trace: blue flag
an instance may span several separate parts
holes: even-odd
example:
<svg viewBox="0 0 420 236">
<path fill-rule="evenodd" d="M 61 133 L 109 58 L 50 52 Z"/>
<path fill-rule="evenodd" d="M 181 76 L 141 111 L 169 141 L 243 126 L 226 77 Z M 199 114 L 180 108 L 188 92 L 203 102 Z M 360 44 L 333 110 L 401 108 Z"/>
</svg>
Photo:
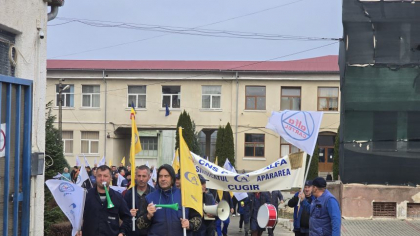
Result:
<svg viewBox="0 0 420 236">
<path fill-rule="evenodd" d="M 170 114 L 170 113 L 167 103 L 166 105 L 166 109 L 165 116 L 169 116 Z"/>
</svg>

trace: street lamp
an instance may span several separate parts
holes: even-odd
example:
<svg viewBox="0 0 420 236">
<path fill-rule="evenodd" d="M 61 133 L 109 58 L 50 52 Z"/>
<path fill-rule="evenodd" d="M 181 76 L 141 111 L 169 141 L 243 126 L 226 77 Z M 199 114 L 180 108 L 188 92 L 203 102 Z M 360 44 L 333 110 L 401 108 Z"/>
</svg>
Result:
<svg viewBox="0 0 420 236">
<path fill-rule="evenodd" d="M 63 101 L 62 92 L 70 87 L 70 85 L 66 85 L 64 88 L 62 82 L 66 80 L 64 79 L 59 79 L 59 99 L 58 97 L 59 103 L 59 140 L 62 141 L 62 109 Z"/>
</svg>

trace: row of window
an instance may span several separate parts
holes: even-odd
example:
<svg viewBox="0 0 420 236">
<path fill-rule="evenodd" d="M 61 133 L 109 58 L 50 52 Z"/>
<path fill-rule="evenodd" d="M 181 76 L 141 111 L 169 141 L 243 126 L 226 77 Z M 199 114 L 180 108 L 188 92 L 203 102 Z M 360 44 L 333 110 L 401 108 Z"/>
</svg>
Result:
<svg viewBox="0 0 420 236">
<path fill-rule="evenodd" d="M 81 149 L 80 153 L 85 154 L 99 154 L 99 131 L 81 131 Z M 158 156 L 158 141 L 157 137 L 141 137 L 142 151 L 137 155 L 141 156 L 154 157 Z M 65 154 L 74 154 L 73 143 L 74 143 L 73 136 L 73 131 L 62 131 L 63 149 Z"/>
<path fill-rule="evenodd" d="M 245 86 L 245 110 L 266 110 L 266 86 Z M 318 111 L 338 111 L 338 99 L 339 91 L 338 87 L 318 87 Z M 281 110 L 301 110 L 301 87 L 281 87 Z M 221 96 L 222 98 L 221 86 L 207 86 L 202 86 L 202 109 L 221 109 Z M 181 108 L 181 86 L 162 86 L 162 107 L 177 108 Z M 82 85 L 82 107 L 91 108 L 100 108 L 100 85 Z M 146 86 L 128 86 L 127 101 L 127 108 L 133 105 L 137 108 L 146 108 Z M 74 107 L 74 85 L 69 84 L 67 85 L 62 84 L 63 88 L 61 97 L 63 107 Z M 59 106 L 59 85 L 56 85 L 56 105 Z"/>
</svg>

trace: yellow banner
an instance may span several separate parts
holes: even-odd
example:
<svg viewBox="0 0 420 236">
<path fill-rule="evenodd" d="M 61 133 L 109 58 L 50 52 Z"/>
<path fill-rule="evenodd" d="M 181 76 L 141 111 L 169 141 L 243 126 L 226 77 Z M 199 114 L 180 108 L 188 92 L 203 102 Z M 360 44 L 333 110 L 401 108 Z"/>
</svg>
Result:
<svg viewBox="0 0 420 236">
<path fill-rule="evenodd" d="M 202 217 L 203 213 L 203 202 L 201 182 L 200 181 L 197 173 L 195 167 L 190 151 L 182 135 L 182 129 L 180 126 L 179 130 L 179 134 L 180 162 L 180 174 L 181 186 L 182 206 L 192 208 L 196 210 Z"/>
<path fill-rule="evenodd" d="M 135 154 L 139 153 L 142 150 L 140 142 L 140 138 L 138 133 L 137 126 L 135 120 L 135 112 L 133 108 L 131 108 L 131 112 L 130 117 L 132 125 L 132 134 L 131 141 L 130 154 L 131 172 L 131 176 L 134 177 L 135 177 Z M 133 178 L 129 187 L 130 188 L 135 186 L 135 183 L 134 178 Z"/>
<path fill-rule="evenodd" d="M 124 156 L 121 162 L 123 165 L 124 167 L 125 165 L 125 158 Z"/>
<path fill-rule="evenodd" d="M 179 159 L 179 150 L 178 148 L 175 152 L 174 158 L 173 161 L 172 166 L 175 172 L 175 174 L 177 174 L 180 168 Z"/>
</svg>

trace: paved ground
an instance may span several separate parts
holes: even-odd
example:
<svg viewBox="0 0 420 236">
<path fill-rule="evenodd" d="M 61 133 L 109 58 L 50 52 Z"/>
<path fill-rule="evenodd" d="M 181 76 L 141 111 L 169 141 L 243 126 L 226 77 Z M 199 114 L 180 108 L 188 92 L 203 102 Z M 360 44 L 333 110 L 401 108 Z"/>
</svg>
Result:
<svg viewBox="0 0 420 236">
<path fill-rule="evenodd" d="M 420 235 L 420 221 L 416 220 L 415 221 L 405 220 L 398 220 L 392 219 L 394 220 L 342 220 L 342 236 L 361 236 L 359 235 L 368 236 L 411 236 Z"/>
<path fill-rule="evenodd" d="M 239 232 L 239 219 L 241 219 L 237 216 L 235 217 L 231 217 L 231 222 L 228 229 L 228 236 L 243 236 L 244 234 L 244 232 Z M 274 233 L 275 236 L 294 236 L 294 234 L 290 231 L 282 226 L 283 225 L 278 225 L 275 230 Z M 268 235 L 267 231 L 264 233 L 263 234 L 264 236 Z"/>
</svg>

